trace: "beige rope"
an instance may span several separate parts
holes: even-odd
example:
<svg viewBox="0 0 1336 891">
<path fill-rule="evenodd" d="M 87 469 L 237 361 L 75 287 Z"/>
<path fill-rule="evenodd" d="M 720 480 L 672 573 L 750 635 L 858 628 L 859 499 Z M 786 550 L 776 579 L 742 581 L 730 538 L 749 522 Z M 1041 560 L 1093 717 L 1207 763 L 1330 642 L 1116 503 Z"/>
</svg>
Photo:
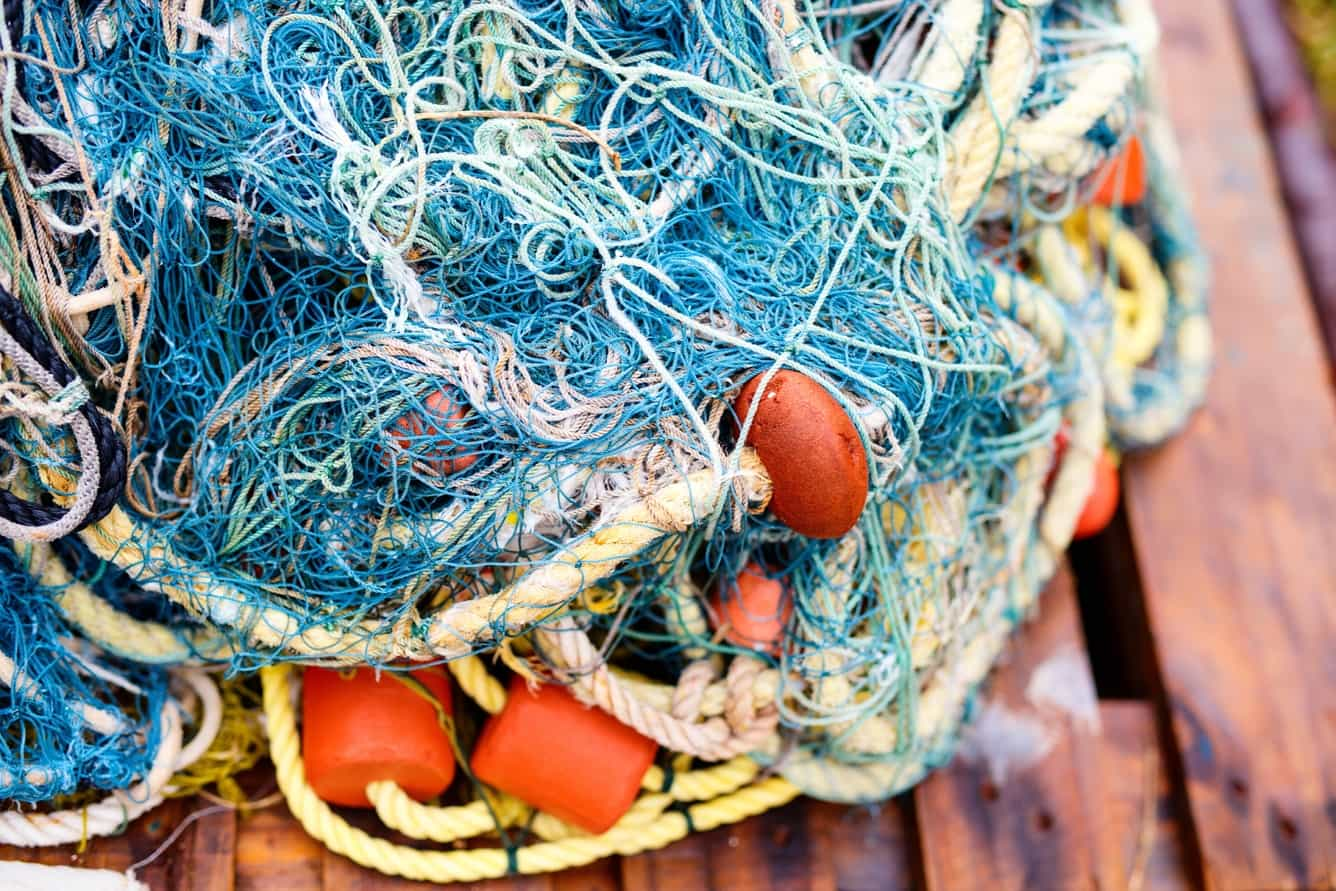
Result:
<svg viewBox="0 0 1336 891">
<path fill-rule="evenodd" d="M 731 481 L 717 478 L 713 471 L 706 470 L 695 473 L 623 508 L 591 533 L 581 537 L 497 594 L 452 604 L 431 621 L 426 639 L 434 652 L 447 658 L 456 658 L 516 634 L 550 616 L 583 589 L 614 573 L 620 566 L 669 533 L 683 531 L 712 516 L 721 503 Z M 752 449 L 743 449 L 739 454 L 739 468 L 733 481 L 741 487 L 741 498 L 753 511 L 763 510 L 770 497 L 769 477 Z"/>
</svg>

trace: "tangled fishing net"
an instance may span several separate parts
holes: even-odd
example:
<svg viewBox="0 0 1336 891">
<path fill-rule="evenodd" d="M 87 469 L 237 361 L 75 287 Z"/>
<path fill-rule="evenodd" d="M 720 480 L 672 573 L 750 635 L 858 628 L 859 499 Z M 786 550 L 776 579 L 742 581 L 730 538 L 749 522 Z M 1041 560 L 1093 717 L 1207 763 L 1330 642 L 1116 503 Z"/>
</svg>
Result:
<svg viewBox="0 0 1336 891">
<path fill-rule="evenodd" d="M 843 802 L 887 798 L 946 760 L 975 691 L 1067 548 L 1106 437 L 1119 449 L 1151 445 L 1175 430 L 1201 396 L 1209 359 L 1202 273 L 1151 76 L 1156 30 L 1145 0 L 753 0 L 422 0 L 188 0 L 184 3 L 24 1 L 3 8 L 3 379 L 0 384 L 2 554 L 0 796 L 38 804 L 91 788 L 147 805 L 212 745 L 220 721 L 198 664 L 263 674 L 272 753 L 292 808 L 314 834 L 363 863 L 423 879 L 553 868 L 668 841 L 806 793 Z M 591 836 L 471 785 L 456 808 L 414 804 L 383 783 L 371 798 L 387 824 L 427 840 L 499 832 L 501 847 L 444 853 L 393 847 L 350 829 L 304 785 L 287 663 L 394 667 L 441 660 L 482 711 L 502 710 L 505 674 L 558 684 L 664 747 L 641 800 L 606 836 Z M 763 452 L 751 434 L 762 401 L 736 402 L 744 382 L 799 374 L 848 415 L 867 471 L 866 502 L 851 529 L 805 536 L 767 509 L 778 488 L 825 455 Z M 782 582 L 781 637 L 761 647 L 730 631 L 743 570 Z M 1147 169 L 1144 199 L 1091 201 L 1110 182 L 1133 142 Z M 181 758 L 182 726 L 200 725 L 196 750 Z"/>
</svg>

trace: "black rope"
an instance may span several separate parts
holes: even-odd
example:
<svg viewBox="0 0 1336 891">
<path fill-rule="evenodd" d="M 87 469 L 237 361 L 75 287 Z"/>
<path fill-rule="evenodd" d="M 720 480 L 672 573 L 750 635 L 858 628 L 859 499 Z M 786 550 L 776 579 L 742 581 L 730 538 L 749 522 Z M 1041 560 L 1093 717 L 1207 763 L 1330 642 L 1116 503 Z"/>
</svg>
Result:
<svg viewBox="0 0 1336 891">
<path fill-rule="evenodd" d="M 117 503 L 126 481 L 126 451 L 109 418 L 100 412 L 89 400 L 78 410 L 90 426 L 97 449 L 100 475 L 97 494 L 90 510 L 77 528 L 82 529 L 105 517 Z M 64 387 L 76 381 L 77 375 L 63 360 L 19 302 L 8 290 L 0 286 L 0 326 Z M 33 527 L 48 525 L 57 521 L 66 514 L 65 508 L 27 501 L 4 489 L 0 489 L 0 516 L 16 524 Z"/>
<path fill-rule="evenodd" d="M 61 166 L 62 160 L 41 140 L 29 134 L 16 134 L 16 140 L 26 154 L 30 169 L 53 171 Z M 23 0 L 3 0 L 4 15 L 11 42 L 12 49 L 16 52 L 21 51 L 20 43 L 23 36 L 24 23 Z M 13 58 L 0 61 L 0 73 L 5 65 L 13 65 L 15 76 L 15 92 L 22 95 L 25 83 L 27 63 Z M 85 5 L 81 1 L 80 8 Z"/>
</svg>

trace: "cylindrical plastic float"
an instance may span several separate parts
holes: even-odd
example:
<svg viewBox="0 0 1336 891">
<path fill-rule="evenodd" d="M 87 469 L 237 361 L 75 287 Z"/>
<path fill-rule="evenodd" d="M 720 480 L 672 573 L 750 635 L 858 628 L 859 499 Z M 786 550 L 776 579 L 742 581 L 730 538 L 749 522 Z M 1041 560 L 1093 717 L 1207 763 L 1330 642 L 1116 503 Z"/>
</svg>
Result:
<svg viewBox="0 0 1336 891">
<path fill-rule="evenodd" d="M 658 745 L 602 710 L 583 705 L 564 687 L 548 683 L 532 689 L 523 678 L 513 678 L 505 708 L 487 722 L 475 745 L 470 765 L 474 775 L 480 780 L 565 821 L 596 834 L 609 830 L 633 804 L 642 780 L 653 761 Z"/>
<path fill-rule="evenodd" d="M 440 794 L 452 783 L 456 768 L 453 748 L 443 719 L 452 715 L 450 683 L 443 667 L 435 666 L 401 674 L 362 667 L 345 671 L 314 667 L 305 669 L 302 694 L 303 754 L 307 779 L 318 796 L 328 803 L 356 807 L 370 807 L 365 786 L 376 781 L 394 781 L 413 799 L 423 802 Z"/>
</svg>

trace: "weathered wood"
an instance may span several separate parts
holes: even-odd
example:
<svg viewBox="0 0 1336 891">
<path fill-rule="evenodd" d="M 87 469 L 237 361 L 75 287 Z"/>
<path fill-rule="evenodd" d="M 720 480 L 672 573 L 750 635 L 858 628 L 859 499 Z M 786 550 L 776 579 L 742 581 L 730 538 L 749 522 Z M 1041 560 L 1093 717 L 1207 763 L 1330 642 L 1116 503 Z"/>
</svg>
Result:
<svg viewBox="0 0 1336 891">
<path fill-rule="evenodd" d="M 791 891 L 835 891 L 834 873 L 829 850 L 816 847 L 805 830 L 804 802 L 799 801 L 749 820 L 705 834 L 708 870 L 707 888 L 716 889 L 737 889 L 741 891 Z"/>
<path fill-rule="evenodd" d="M 702 835 L 693 835 L 663 849 L 624 859 L 620 862 L 622 886 L 627 891 L 690 891 L 709 887 L 708 844 Z"/>
<path fill-rule="evenodd" d="M 661 850 L 621 860 L 622 887 L 629 891 L 700 891 L 706 889 L 833 891 L 893 891 L 913 888 L 908 821 L 904 802 L 897 799 L 876 808 L 849 808 L 803 800 L 745 822 L 688 838 Z"/>
<path fill-rule="evenodd" d="M 840 891 L 909 891 L 916 887 L 914 872 L 914 847 L 907 798 L 898 798 L 875 807 L 846 807 L 820 802 L 806 802 L 806 823 L 809 847 L 828 857 L 833 866 L 836 889 Z"/>
<path fill-rule="evenodd" d="M 152 888 L 169 888 L 175 891 L 235 891 L 236 828 L 237 814 L 231 810 L 216 810 L 206 801 L 192 800 L 184 804 L 173 821 L 161 824 L 165 833 L 170 833 L 193 813 L 200 812 L 204 815 L 193 821 L 161 855 L 161 866 L 156 872 L 149 868 L 138 871 L 137 876 Z"/>
<path fill-rule="evenodd" d="M 191 882 L 191 891 L 235 891 L 235 864 L 237 825 L 237 815 L 235 811 L 219 811 L 202 818 L 191 829 L 192 837 L 183 841 L 187 851 L 188 876 Z"/>
<path fill-rule="evenodd" d="M 1227 0 L 1183 4 L 1161 0 L 1165 75 L 1175 91 L 1170 108 L 1182 142 L 1185 174 L 1214 264 L 1213 319 L 1221 348 L 1206 407 L 1180 436 L 1155 453 L 1126 462 L 1127 513 L 1138 553 L 1152 636 L 1185 773 L 1193 820 L 1210 886 L 1219 889 L 1331 888 L 1336 878 L 1336 612 L 1336 534 L 1336 413 L 1316 326 L 1255 110 Z"/>
<path fill-rule="evenodd" d="M 619 864 L 616 859 L 608 859 L 583 867 L 554 874 L 549 878 L 552 891 L 619 891 L 622 887 Z M 502 886 L 498 883 L 493 891 L 501 891 Z"/>
<path fill-rule="evenodd" d="M 1159 748 L 1153 708 L 1149 703 L 1129 701 L 1107 701 L 1100 704 L 1101 730 L 1098 745 L 1105 800 L 1104 817 L 1116 830 L 1117 849 L 1127 880 L 1127 887 L 1147 891 L 1177 891 L 1191 887 L 1184 846 L 1188 842 L 1174 812 L 1169 779 L 1163 755 Z"/>
<path fill-rule="evenodd" d="M 122 839 L 134 864 L 144 863 L 136 868 L 136 877 L 152 889 L 183 887 L 189 889 L 190 885 L 177 883 L 173 877 L 181 874 L 182 849 L 178 843 L 161 848 L 189 813 L 200 805 L 192 801 L 172 799 L 132 823 Z"/>
<path fill-rule="evenodd" d="M 995 891 L 1043 888 L 1126 888 L 1123 862 L 1117 854 L 1118 827 L 1113 827 L 1104 811 L 1097 736 L 1072 714 L 1047 717 L 1056 734 L 1054 748 L 1039 762 L 1009 774 L 1005 782 L 995 786 L 985 765 L 955 762 L 928 778 L 914 792 L 928 889 L 986 888 Z M 1085 656 L 1071 575 L 1064 567 L 1043 595 L 1037 618 L 1019 632 L 1010 645 L 1006 663 L 998 669 L 987 688 L 986 698 L 1018 714 L 1035 714 L 1035 707 L 1027 703 L 1026 689 L 1036 668 L 1056 656 L 1067 668 L 1071 692 L 1094 699 L 1094 690 Z"/>
<path fill-rule="evenodd" d="M 798 889 L 817 891 L 835 891 L 834 874 L 828 850 L 816 850 L 806 830 L 803 802 L 795 802 L 785 807 L 735 825 L 723 827 L 680 842 L 663 850 L 628 858 L 623 861 L 623 887 L 630 891 L 683 891 L 702 888 L 759 891 Z"/>
<path fill-rule="evenodd" d="M 1257 99 L 1264 114 L 1283 192 L 1313 291 L 1329 355 L 1336 359 L 1336 157 L 1328 146 L 1323 128 L 1322 108 L 1285 22 L 1286 4 L 1278 0 L 1232 0 L 1243 44 L 1251 63 Z"/>
<path fill-rule="evenodd" d="M 280 804 L 257 813 L 241 818 L 236 849 L 236 891 L 269 891 L 280 888 L 286 891 L 322 891 L 324 846 L 306 834 L 284 805 Z"/>
</svg>

